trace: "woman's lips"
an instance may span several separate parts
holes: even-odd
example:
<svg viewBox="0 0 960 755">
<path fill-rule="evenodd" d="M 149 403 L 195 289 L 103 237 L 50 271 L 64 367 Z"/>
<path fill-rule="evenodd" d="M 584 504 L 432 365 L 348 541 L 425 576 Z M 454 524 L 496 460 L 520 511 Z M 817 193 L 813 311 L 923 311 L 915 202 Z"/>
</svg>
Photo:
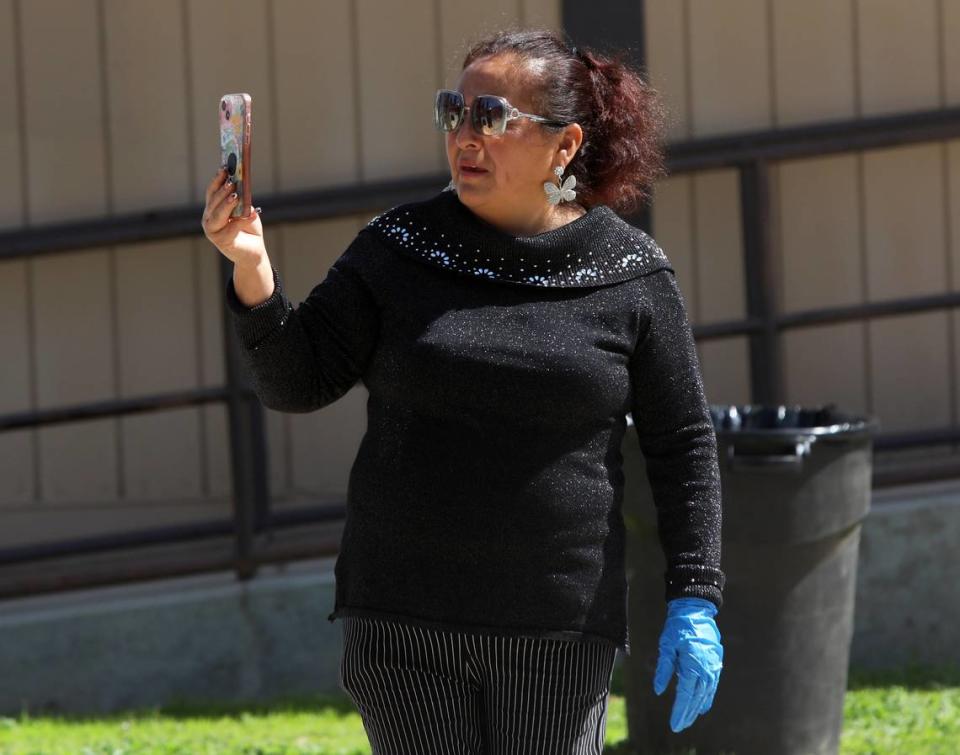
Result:
<svg viewBox="0 0 960 755">
<path fill-rule="evenodd" d="M 461 176 L 479 176 L 484 174 L 488 171 L 482 169 L 464 165 L 460 165 L 460 172 Z"/>
</svg>

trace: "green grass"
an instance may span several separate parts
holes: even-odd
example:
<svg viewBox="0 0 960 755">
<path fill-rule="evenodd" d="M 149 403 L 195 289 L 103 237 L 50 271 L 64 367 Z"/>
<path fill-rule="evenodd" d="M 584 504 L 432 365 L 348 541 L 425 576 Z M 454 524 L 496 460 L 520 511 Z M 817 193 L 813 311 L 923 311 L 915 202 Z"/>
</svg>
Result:
<svg viewBox="0 0 960 755">
<path fill-rule="evenodd" d="M 269 705 L 208 705 L 184 703 L 108 716 L 32 716 L 27 712 L 15 718 L 0 718 L 0 754 L 5 755 L 151 755 L 169 754 L 210 755 L 225 753 L 241 755 L 355 755 L 371 753 L 359 716 L 350 700 L 342 696 L 310 696 Z M 845 722 L 841 748 L 843 755 L 866 755 L 888 753 L 956 754 L 960 740 L 960 667 L 934 670 L 915 668 L 897 672 L 852 674 L 845 702 Z M 608 711 L 607 742 L 611 755 L 626 755 L 627 727 L 620 666 L 615 670 Z"/>
</svg>

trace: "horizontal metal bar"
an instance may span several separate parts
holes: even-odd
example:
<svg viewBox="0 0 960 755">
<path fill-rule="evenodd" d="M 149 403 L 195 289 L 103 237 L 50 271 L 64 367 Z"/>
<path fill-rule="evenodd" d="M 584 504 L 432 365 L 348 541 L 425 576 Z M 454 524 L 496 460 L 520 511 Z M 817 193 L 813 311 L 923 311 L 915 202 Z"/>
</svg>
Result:
<svg viewBox="0 0 960 755">
<path fill-rule="evenodd" d="M 677 174 L 721 167 L 735 167 L 752 162 L 798 158 L 960 137 L 960 108 L 947 108 L 766 130 L 750 131 L 665 145 L 667 172 Z M 103 246 L 201 235 L 202 204 L 151 209 L 147 211 L 95 219 L 30 227 L 0 232 L 0 260 Z M 374 211 L 422 198 L 443 188 L 449 180 L 448 172 L 312 190 L 258 194 L 255 202 L 264 208 L 263 223 L 300 222 Z"/>
<path fill-rule="evenodd" d="M 0 432 L 36 426 L 43 426 L 69 422 L 98 419 L 115 416 L 159 411 L 224 401 L 228 395 L 225 387 L 210 387 L 193 389 L 121 399 L 114 399 L 0 415 Z"/>
<path fill-rule="evenodd" d="M 778 314 L 775 319 L 778 328 L 783 329 L 822 324 L 855 321 L 865 319 L 918 313 L 926 311 L 937 310 L 960 306 L 960 292 L 946 293 L 893 299 L 884 301 L 878 301 Z"/>
<path fill-rule="evenodd" d="M 697 340 L 706 340 L 758 333 L 764 329 L 765 324 L 762 318 L 745 318 L 747 319 L 722 321 L 693 325 L 692 329 L 694 336 Z"/>
<path fill-rule="evenodd" d="M 0 550 L 0 565 L 102 552 L 124 548 L 198 539 L 218 535 L 228 535 L 234 532 L 233 520 L 207 520 L 131 532 L 117 533 L 57 542 L 33 544 Z M 873 437 L 873 447 L 878 450 L 893 450 L 960 441 L 960 427 L 947 426 L 907 432 L 879 433 Z M 312 507 L 299 507 L 293 510 L 272 511 L 267 521 L 266 529 L 294 528 L 299 526 L 338 519 L 345 515 L 346 507 L 344 503 Z"/>
<path fill-rule="evenodd" d="M 874 437 L 873 446 L 877 451 L 892 450 L 898 450 L 916 447 L 952 443 L 960 441 L 960 427 L 952 426 L 945 426 L 936 428 L 926 428 L 918 430 L 908 431 L 879 433 Z"/>
<path fill-rule="evenodd" d="M 202 235 L 201 221 L 203 204 L 154 209 L 121 215 L 24 228 L 0 232 L 0 260 L 12 259 L 117 244 L 125 244 Z M 401 203 L 423 199 L 428 193 L 440 191 L 449 181 L 449 174 L 432 174 L 366 184 L 352 184 L 320 189 L 256 195 L 256 204 L 264 209 L 262 221 L 265 225 L 328 219 L 353 214 L 378 211 Z"/>
<path fill-rule="evenodd" d="M 5 565 L 88 554 L 101 553 L 119 549 L 196 540 L 220 535 L 233 536 L 235 529 L 234 519 L 218 519 L 186 523 L 133 531 L 106 534 L 47 543 L 35 543 L 0 550 L 0 565 Z M 346 503 L 277 511 L 271 511 L 263 531 L 287 528 L 336 520 L 345 517 Z"/>
<path fill-rule="evenodd" d="M 768 129 L 696 139 L 667 145 L 668 168 L 671 173 L 682 173 L 737 166 L 752 161 L 773 161 L 811 157 L 957 138 L 960 134 L 960 108 L 954 107 L 864 118 L 846 119 L 773 129 Z"/>
<path fill-rule="evenodd" d="M 960 478 L 960 459 L 927 460 L 914 460 L 907 464 L 885 465 L 874 461 L 871 485 L 874 489 L 951 479 Z"/>
<path fill-rule="evenodd" d="M 960 306 L 960 292 L 945 293 L 814 309 L 770 315 L 774 325 L 779 330 L 876 318 L 940 310 Z M 760 331 L 763 326 L 762 319 L 750 319 L 732 320 L 696 325 L 692 327 L 695 338 L 704 340 L 751 334 Z"/>
<path fill-rule="evenodd" d="M 220 536 L 183 543 L 168 543 L 151 546 L 141 546 L 130 551 L 100 555 L 96 554 L 12 565 L 0 570 L 0 600 L 123 584 L 233 570 L 235 565 L 234 545 L 232 536 Z M 257 563 L 263 565 L 334 556 L 338 553 L 344 521 L 342 517 L 328 521 L 276 530 L 255 536 L 253 554 Z"/>
</svg>

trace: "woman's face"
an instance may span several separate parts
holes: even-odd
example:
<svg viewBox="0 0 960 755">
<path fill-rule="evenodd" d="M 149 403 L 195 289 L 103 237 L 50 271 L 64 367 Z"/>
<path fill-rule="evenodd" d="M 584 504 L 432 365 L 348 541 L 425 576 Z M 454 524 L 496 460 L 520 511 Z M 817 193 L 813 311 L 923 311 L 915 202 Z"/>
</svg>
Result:
<svg viewBox="0 0 960 755">
<path fill-rule="evenodd" d="M 549 131 L 528 118 L 510 119 L 503 136 L 487 136 L 474 130 L 469 117 L 465 117 L 457 132 L 445 134 L 448 163 L 460 200 L 487 220 L 508 227 L 521 218 L 544 217 L 550 210 L 543 187 L 545 181 L 556 182 L 557 178 L 553 171 L 555 165 L 565 165 L 570 162 L 582 138 L 580 127 L 574 124 L 559 133 Z M 512 66 L 513 58 L 502 55 L 477 59 L 461 72 L 455 88 L 463 94 L 466 106 L 470 106 L 477 95 L 487 94 L 502 96 L 521 112 L 544 115 L 535 111 L 524 88 L 525 82 Z M 480 166 L 481 171 L 470 171 L 463 164 Z"/>
</svg>

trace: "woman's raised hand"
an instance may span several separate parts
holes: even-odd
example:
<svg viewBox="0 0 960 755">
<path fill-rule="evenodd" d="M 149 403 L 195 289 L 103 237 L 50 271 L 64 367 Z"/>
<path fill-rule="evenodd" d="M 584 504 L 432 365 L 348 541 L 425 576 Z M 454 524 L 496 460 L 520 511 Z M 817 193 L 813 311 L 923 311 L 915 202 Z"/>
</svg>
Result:
<svg viewBox="0 0 960 755">
<path fill-rule="evenodd" d="M 233 219 L 230 215 L 239 199 L 235 191 L 235 184 L 227 180 L 226 168 L 221 167 L 206 189 L 206 203 L 201 224 L 206 236 L 222 254 L 239 266 L 256 267 L 266 256 L 262 225 L 257 208 L 252 208 L 249 216 Z"/>
</svg>

